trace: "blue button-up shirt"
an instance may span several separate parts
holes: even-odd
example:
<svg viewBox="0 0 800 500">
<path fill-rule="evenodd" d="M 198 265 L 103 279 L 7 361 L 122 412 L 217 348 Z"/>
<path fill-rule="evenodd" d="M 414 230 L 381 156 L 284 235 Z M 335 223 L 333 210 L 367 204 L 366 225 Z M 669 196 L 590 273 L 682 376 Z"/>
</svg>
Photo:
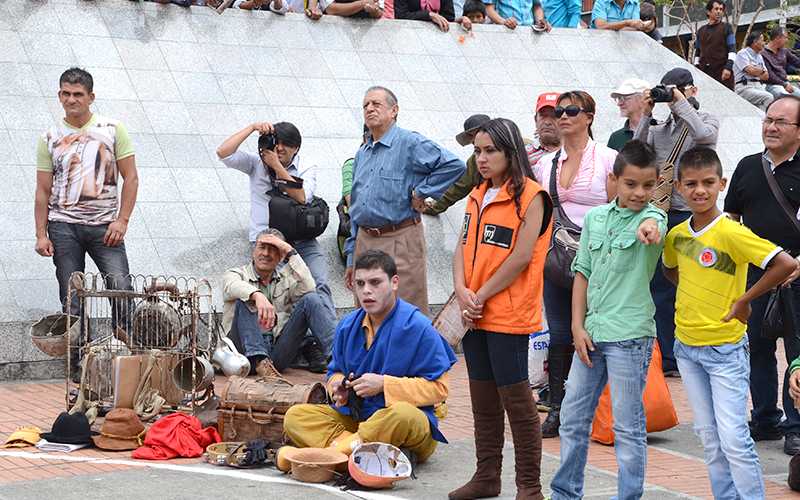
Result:
<svg viewBox="0 0 800 500">
<path fill-rule="evenodd" d="M 352 266 L 352 257 L 358 227 L 380 227 L 391 224 L 396 224 L 418 215 L 411 207 L 412 192 L 422 199 L 429 197 L 438 198 L 466 171 L 466 165 L 451 152 L 419 134 L 394 125 L 376 142 L 371 138 L 360 148 L 355 157 L 353 168 L 353 179 L 349 212 L 351 219 L 351 236 L 345 244 L 348 266 Z"/>
<path fill-rule="evenodd" d="M 493 5 L 500 16 L 506 19 L 512 17 L 516 19 L 519 25 L 533 25 L 533 0 L 483 0 L 483 4 Z"/>
<path fill-rule="evenodd" d="M 550 24 L 554 27 L 567 28 L 576 28 L 580 21 L 580 16 L 582 8 L 581 0 L 546 0 L 543 6 L 545 17 Z"/>
<path fill-rule="evenodd" d="M 618 22 L 631 19 L 640 19 L 640 6 L 638 0 L 626 0 L 622 8 L 613 0 L 598 0 L 593 6 L 591 20 L 591 27 L 596 28 L 595 19 L 602 19 L 609 23 Z"/>
</svg>

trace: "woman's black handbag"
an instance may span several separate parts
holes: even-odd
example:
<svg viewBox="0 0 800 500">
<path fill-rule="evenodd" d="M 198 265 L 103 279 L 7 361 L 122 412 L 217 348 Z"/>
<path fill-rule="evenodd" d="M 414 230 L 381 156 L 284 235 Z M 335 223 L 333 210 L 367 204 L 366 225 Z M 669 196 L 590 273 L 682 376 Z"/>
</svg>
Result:
<svg viewBox="0 0 800 500">
<path fill-rule="evenodd" d="M 309 204 L 299 203 L 284 192 L 281 188 L 290 188 L 297 189 L 302 188 L 302 180 L 296 177 L 294 182 L 281 179 L 271 179 L 275 187 L 267 193 L 270 197 L 269 208 L 269 226 L 281 231 L 289 242 L 308 240 L 315 238 L 324 232 L 329 222 L 329 208 L 326 202 L 321 198 L 314 196 Z"/>
<path fill-rule="evenodd" d="M 560 150 L 553 158 L 549 187 L 550 194 L 553 204 L 553 228 L 551 244 L 546 257 L 544 268 L 544 278 L 562 288 L 571 289 L 575 275 L 570 268 L 575 258 L 579 245 L 581 233 L 581 228 L 576 225 L 569 219 L 560 203 L 557 187 L 557 165 L 560 154 Z"/>
<path fill-rule="evenodd" d="M 779 338 L 791 338 L 795 333 L 795 315 L 793 299 L 793 291 L 787 287 L 779 286 L 770 293 L 762 323 L 761 333 L 761 337 L 770 340 L 776 340 Z"/>
</svg>

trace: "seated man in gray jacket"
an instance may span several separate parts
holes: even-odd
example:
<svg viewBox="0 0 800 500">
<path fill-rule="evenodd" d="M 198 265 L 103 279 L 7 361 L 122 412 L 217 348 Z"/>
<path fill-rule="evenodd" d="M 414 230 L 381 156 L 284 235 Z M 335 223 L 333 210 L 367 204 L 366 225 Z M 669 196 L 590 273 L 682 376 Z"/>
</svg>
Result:
<svg viewBox="0 0 800 500">
<path fill-rule="evenodd" d="M 325 305 L 315 286 L 314 280 L 307 266 L 294 248 L 286 242 L 281 232 L 275 229 L 266 229 L 257 236 L 252 262 L 244 266 L 230 269 L 223 274 L 223 298 L 224 302 L 223 327 L 238 348 L 251 361 L 251 370 L 260 376 L 277 375 L 292 364 L 299 353 L 308 361 L 308 369 L 316 373 L 325 372 L 332 347 L 337 318 Z"/>
</svg>

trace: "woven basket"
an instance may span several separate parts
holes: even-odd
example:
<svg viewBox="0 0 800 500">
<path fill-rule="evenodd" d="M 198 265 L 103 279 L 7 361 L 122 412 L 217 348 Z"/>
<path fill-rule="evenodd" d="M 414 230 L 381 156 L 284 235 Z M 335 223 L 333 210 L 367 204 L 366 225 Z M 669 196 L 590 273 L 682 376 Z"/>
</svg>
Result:
<svg viewBox="0 0 800 500">
<path fill-rule="evenodd" d="M 76 340 L 79 336 L 80 322 L 78 316 L 71 316 L 61 313 L 45 316 L 31 326 L 29 330 L 32 342 L 40 351 L 52 357 L 64 357 L 67 352 L 68 342 Z M 68 336 L 66 327 L 69 318 L 71 326 Z"/>
</svg>

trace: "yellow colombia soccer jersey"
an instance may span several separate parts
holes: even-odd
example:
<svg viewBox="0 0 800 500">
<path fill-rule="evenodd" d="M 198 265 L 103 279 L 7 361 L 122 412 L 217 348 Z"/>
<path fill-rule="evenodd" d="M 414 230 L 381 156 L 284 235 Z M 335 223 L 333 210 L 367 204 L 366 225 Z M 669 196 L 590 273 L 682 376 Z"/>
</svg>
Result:
<svg viewBox="0 0 800 500">
<path fill-rule="evenodd" d="M 729 311 L 732 304 L 745 293 L 748 263 L 764 269 L 781 248 L 755 235 L 751 230 L 722 214 L 700 231 L 695 231 L 690 227 L 691 218 L 675 227 L 667 235 L 662 260 L 666 268 L 678 268 L 679 280 L 676 299 L 675 336 L 686 345 L 716 345 L 738 342 L 745 333 L 746 325 L 735 319 L 725 323 L 721 320 Z"/>
</svg>

